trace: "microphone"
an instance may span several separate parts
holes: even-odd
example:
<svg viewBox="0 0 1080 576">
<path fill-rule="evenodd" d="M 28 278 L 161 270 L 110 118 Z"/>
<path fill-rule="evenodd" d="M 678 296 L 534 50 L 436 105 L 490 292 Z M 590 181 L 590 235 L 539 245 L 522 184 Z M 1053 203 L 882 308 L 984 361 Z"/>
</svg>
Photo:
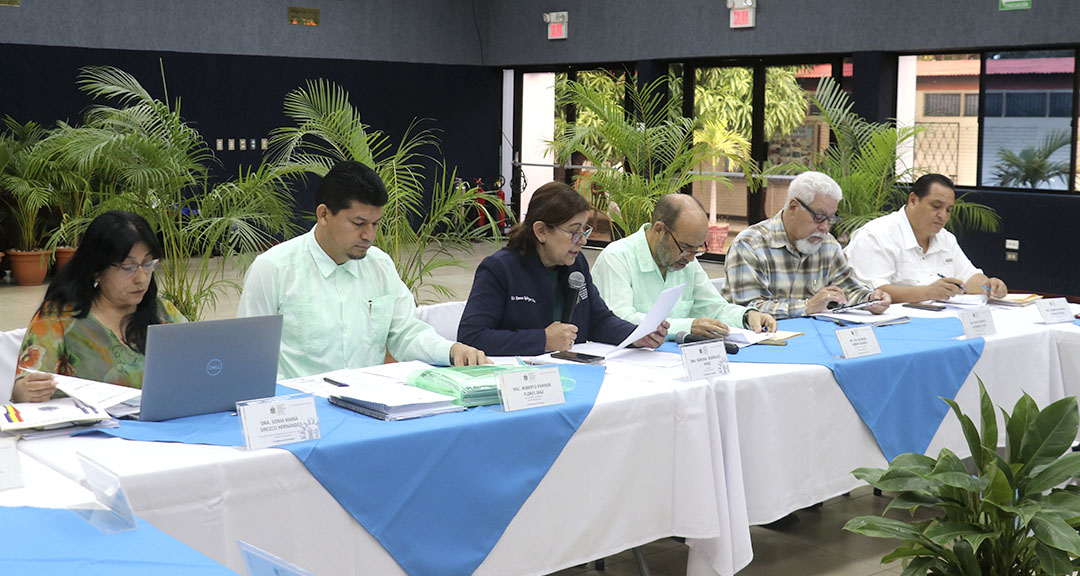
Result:
<svg viewBox="0 0 1080 576">
<path fill-rule="evenodd" d="M 562 319 L 562 323 L 570 323 L 573 316 L 574 310 L 579 302 L 587 297 L 587 290 L 584 275 L 579 271 L 574 271 L 569 274 L 567 285 L 566 301 L 564 304 Z"/>
<path fill-rule="evenodd" d="M 675 337 L 676 344 L 686 344 L 700 342 L 707 342 L 724 340 L 722 337 L 712 338 L 694 335 L 686 331 L 679 331 Z M 729 342 L 724 343 L 726 353 L 730 355 L 736 354 L 739 352 L 739 348 L 736 344 Z"/>
</svg>

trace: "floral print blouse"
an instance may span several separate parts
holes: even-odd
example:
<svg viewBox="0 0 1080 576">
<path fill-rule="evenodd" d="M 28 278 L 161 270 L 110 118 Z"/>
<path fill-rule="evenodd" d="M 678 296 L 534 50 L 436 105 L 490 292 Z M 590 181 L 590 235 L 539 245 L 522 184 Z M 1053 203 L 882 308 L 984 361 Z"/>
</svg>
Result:
<svg viewBox="0 0 1080 576">
<path fill-rule="evenodd" d="M 34 316 L 25 334 L 20 350 L 17 374 L 28 369 L 65 375 L 141 389 L 144 369 L 144 355 L 131 348 L 100 322 L 91 311 L 85 318 L 75 318 L 70 306 L 57 313 L 51 311 L 45 314 L 39 311 Z M 183 316 L 173 304 L 163 299 L 159 299 L 159 311 L 163 323 L 187 322 Z"/>
</svg>

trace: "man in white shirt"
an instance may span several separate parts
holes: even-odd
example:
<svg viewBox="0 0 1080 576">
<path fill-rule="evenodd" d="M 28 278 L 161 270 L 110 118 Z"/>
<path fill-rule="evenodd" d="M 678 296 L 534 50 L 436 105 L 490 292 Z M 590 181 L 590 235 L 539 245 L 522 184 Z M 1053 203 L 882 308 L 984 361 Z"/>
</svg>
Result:
<svg viewBox="0 0 1080 576">
<path fill-rule="evenodd" d="M 451 342 L 438 335 L 432 327 L 418 319 L 413 295 L 401 280 L 390 257 L 373 245 L 387 195 L 383 182 L 372 169 L 358 162 L 347 161 L 336 164 L 322 180 L 316 195 L 316 224 L 310 232 L 275 246 L 257 257 L 247 272 L 237 316 L 282 314 L 284 318 L 278 373 L 279 378 L 291 378 L 346 368 L 358 368 L 383 363 L 387 350 L 398 361 L 420 360 L 433 364 L 471 365 L 489 362 L 483 352 L 464 344 Z"/>
<path fill-rule="evenodd" d="M 999 299 L 1007 294 L 1006 284 L 998 278 L 989 278 L 973 265 L 960 248 L 954 235 L 944 229 L 955 202 L 954 184 L 948 177 L 938 174 L 928 174 L 919 178 L 913 185 L 906 205 L 897 211 L 869 222 L 855 232 L 845 252 L 857 276 L 865 282 L 890 294 L 893 302 L 913 302 L 929 300 L 946 300 L 957 294 L 986 294 Z"/>
</svg>

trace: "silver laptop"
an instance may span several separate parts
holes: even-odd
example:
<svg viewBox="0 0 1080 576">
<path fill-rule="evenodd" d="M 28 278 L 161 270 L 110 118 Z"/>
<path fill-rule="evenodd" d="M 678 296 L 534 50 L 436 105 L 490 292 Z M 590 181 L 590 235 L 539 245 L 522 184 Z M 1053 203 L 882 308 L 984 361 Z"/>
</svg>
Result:
<svg viewBox="0 0 1080 576">
<path fill-rule="evenodd" d="M 282 330 L 282 316 L 275 315 L 186 323 L 150 325 L 147 332 L 145 364 L 139 419 L 143 421 L 159 421 L 195 415 L 234 410 L 237 401 L 275 396 L 279 349 Z"/>
</svg>

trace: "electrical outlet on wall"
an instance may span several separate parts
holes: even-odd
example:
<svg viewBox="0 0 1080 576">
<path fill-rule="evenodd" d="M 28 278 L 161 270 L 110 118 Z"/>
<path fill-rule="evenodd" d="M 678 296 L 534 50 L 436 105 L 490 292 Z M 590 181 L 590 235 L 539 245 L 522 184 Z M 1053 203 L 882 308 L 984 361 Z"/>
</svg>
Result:
<svg viewBox="0 0 1080 576">
<path fill-rule="evenodd" d="M 1018 262 L 1018 252 L 1014 251 L 1006 251 L 1005 256 L 1005 260 L 1008 262 Z"/>
<path fill-rule="evenodd" d="M 1015 239 L 1005 239 L 1005 250 L 1019 250 L 1020 241 Z"/>
</svg>

